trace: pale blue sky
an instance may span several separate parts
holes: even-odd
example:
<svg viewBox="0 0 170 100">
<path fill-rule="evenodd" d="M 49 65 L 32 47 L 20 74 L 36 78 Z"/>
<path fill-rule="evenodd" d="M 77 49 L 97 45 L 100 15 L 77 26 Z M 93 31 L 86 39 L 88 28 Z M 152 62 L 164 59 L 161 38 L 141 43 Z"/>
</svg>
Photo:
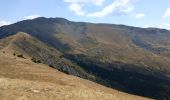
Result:
<svg viewBox="0 0 170 100">
<path fill-rule="evenodd" d="M 89 22 L 102 23 L 123 24 L 132 26 L 147 27 L 158 27 L 170 29 L 170 0 L 0 0 L 0 26 L 11 23 L 40 16 L 47 17 L 61 17 L 74 21 L 82 21 Z"/>
</svg>

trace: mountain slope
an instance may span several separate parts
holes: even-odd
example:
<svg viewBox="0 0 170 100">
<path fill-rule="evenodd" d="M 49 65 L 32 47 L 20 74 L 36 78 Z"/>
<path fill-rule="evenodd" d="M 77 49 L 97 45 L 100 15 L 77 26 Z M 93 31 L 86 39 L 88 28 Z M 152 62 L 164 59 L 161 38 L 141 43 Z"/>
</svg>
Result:
<svg viewBox="0 0 170 100">
<path fill-rule="evenodd" d="M 63 71 L 69 74 L 86 78 L 87 73 L 83 71 L 80 67 L 75 64 L 74 64 L 68 60 L 62 57 L 63 55 L 62 53 L 52 47 L 48 46 L 48 45 L 43 43 L 35 38 L 26 33 L 20 32 L 18 32 L 18 33 L 14 35 L 0 40 L 0 46 L 1 46 L 0 50 L 8 54 L 16 56 L 22 56 L 23 58 L 27 58 L 32 60 L 33 62 L 38 63 L 43 63 L 55 68 L 61 71 Z M 91 77 L 89 76 L 88 76 L 89 78 Z"/>
<path fill-rule="evenodd" d="M 95 83 L 85 80 L 72 76 L 67 75 L 61 72 L 55 70 L 43 64 L 39 64 L 33 63 L 30 59 L 26 59 L 14 56 L 14 55 L 6 53 L 4 53 L 1 50 L 0 52 L 0 94 L 1 100 L 31 100 L 35 100 L 39 99 L 44 100 L 57 100 L 55 99 L 62 100 L 88 100 L 94 100 L 98 99 L 99 100 L 112 100 L 114 99 L 119 100 L 117 99 L 126 100 L 136 100 L 134 99 L 143 100 L 147 100 L 147 98 L 138 97 L 138 96 L 131 95 L 107 88 Z"/>
<path fill-rule="evenodd" d="M 31 58 L 36 58 L 35 62 L 39 61 L 50 66 L 58 69 L 66 73 L 82 77 L 91 80 L 109 87 L 115 88 L 119 90 L 134 94 L 148 97 L 158 99 L 169 99 L 170 87 L 170 60 L 169 56 L 170 50 L 170 31 L 162 29 L 148 28 L 140 28 L 121 25 L 105 24 L 99 24 L 76 22 L 72 22 L 62 18 L 45 18 L 41 17 L 33 20 L 27 20 L 23 21 L 7 26 L 0 27 L 0 38 L 4 39 L 4 38 L 15 34 L 18 32 L 24 32 L 28 33 L 32 37 L 41 42 L 33 42 L 34 39 L 30 41 L 24 41 L 24 38 L 18 40 L 13 42 L 19 49 L 19 53 L 24 53 L 22 54 L 27 55 Z M 65 60 L 59 64 L 55 61 L 61 58 Z M 2 45 L 3 48 L 3 44 L 9 41 L 5 39 Z M 68 66 L 62 66 L 63 63 Z M 13 49 L 7 49 L 12 51 Z M 40 44 L 44 46 L 40 46 Z"/>
</svg>

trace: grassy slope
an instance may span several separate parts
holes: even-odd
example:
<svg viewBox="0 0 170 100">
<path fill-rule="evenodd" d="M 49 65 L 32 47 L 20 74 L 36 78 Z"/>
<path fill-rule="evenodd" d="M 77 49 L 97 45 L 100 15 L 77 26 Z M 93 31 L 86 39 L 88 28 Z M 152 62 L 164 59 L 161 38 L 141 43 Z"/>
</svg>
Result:
<svg viewBox="0 0 170 100">
<path fill-rule="evenodd" d="M 64 58 L 62 53 L 50 46 L 41 42 L 35 38 L 31 36 L 28 34 L 21 32 L 20 32 L 15 35 L 0 40 L 0 49 L 8 54 L 9 54 L 17 56 L 19 55 L 23 55 L 24 58 L 27 58 L 33 60 L 38 63 L 37 61 L 39 61 L 39 63 L 43 63 L 55 68 L 66 73 L 85 78 L 88 76 L 89 78 L 92 77 L 87 75 L 87 74 L 85 71 L 75 64 Z"/>
<path fill-rule="evenodd" d="M 169 94 L 170 90 L 169 86 L 170 82 L 165 80 L 168 80 L 170 76 L 170 61 L 168 55 L 170 51 L 169 48 L 170 43 L 169 38 L 170 38 L 169 31 L 160 29 L 146 29 L 131 27 L 120 25 L 97 24 L 81 23 L 76 23 L 68 21 L 63 19 L 51 18 L 50 19 L 44 18 L 36 18 L 38 19 L 24 21 L 17 23 L 13 25 L 7 26 L 0 28 L 0 37 L 2 38 L 20 31 L 26 32 L 40 40 L 45 43 L 50 44 L 42 47 L 40 54 L 35 53 L 39 50 L 39 43 L 32 42 L 21 39 L 19 41 L 15 41 L 15 45 L 28 54 L 32 56 L 33 55 L 47 64 L 56 65 L 60 70 L 61 63 L 58 67 L 52 57 L 49 61 L 45 55 L 55 55 L 56 51 L 54 54 L 49 50 L 49 45 L 54 47 L 58 51 L 62 52 L 64 55 L 71 54 L 66 60 L 74 65 L 80 65 L 74 69 L 81 68 L 79 67 L 86 69 L 89 73 L 88 75 L 92 73 L 100 77 L 97 81 L 99 83 L 106 81 L 110 84 L 114 84 L 118 83 L 118 86 L 122 87 L 131 92 L 135 94 L 146 96 L 159 99 L 169 98 Z M 27 51 L 27 47 L 35 48 L 38 47 L 38 48 L 34 50 L 30 49 Z M 73 70 L 71 74 L 79 76 Z M 44 48 L 48 48 L 46 51 Z M 142 90 L 141 88 L 142 83 Z"/>
<path fill-rule="evenodd" d="M 45 100 L 76 100 L 146 100 L 146 98 L 139 97 L 137 96 L 131 95 L 114 90 L 105 87 L 95 83 L 89 81 L 65 74 L 47 66 L 43 64 L 38 64 L 34 63 L 29 59 L 20 58 L 10 54 L 11 53 L 4 53 L 1 49 L 0 54 L 0 94 L 1 100 L 18 100 L 22 99 L 27 100 L 38 100 L 36 99 Z"/>
</svg>

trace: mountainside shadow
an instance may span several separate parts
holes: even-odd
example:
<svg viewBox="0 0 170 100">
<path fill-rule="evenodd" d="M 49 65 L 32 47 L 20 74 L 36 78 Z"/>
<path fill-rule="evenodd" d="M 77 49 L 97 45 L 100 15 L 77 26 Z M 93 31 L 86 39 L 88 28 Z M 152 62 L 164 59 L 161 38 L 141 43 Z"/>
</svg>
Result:
<svg viewBox="0 0 170 100">
<path fill-rule="evenodd" d="M 64 56 L 76 63 L 89 73 L 95 75 L 96 77 L 95 83 L 96 82 L 102 84 L 108 87 L 109 87 L 125 92 L 132 94 L 138 95 L 155 99 L 160 100 L 169 100 L 170 98 L 170 80 L 162 79 L 151 75 L 147 75 L 140 73 L 139 73 L 132 71 L 127 71 L 123 69 L 117 67 L 119 64 L 104 64 L 100 62 L 93 61 L 90 59 L 86 59 L 86 56 L 84 55 L 72 55 L 68 54 Z M 124 67 L 129 66 L 135 66 L 133 65 L 121 64 L 121 62 L 120 65 Z M 100 66 L 100 65 L 104 65 L 105 66 Z M 112 69 L 107 69 L 107 68 L 111 68 Z"/>
</svg>

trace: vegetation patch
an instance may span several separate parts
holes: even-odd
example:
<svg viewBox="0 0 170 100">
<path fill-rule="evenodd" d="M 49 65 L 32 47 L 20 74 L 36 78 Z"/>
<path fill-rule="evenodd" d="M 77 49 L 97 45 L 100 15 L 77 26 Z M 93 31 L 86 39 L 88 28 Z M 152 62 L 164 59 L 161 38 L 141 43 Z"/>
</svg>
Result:
<svg viewBox="0 0 170 100">
<path fill-rule="evenodd" d="M 17 57 L 21 58 L 25 58 L 24 59 L 26 58 L 22 55 L 24 54 L 18 54 Z"/>
<path fill-rule="evenodd" d="M 41 63 L 41 60 L 37 59 L 34 57 L 31 59 L 34 63 Z"/>
</svg>

